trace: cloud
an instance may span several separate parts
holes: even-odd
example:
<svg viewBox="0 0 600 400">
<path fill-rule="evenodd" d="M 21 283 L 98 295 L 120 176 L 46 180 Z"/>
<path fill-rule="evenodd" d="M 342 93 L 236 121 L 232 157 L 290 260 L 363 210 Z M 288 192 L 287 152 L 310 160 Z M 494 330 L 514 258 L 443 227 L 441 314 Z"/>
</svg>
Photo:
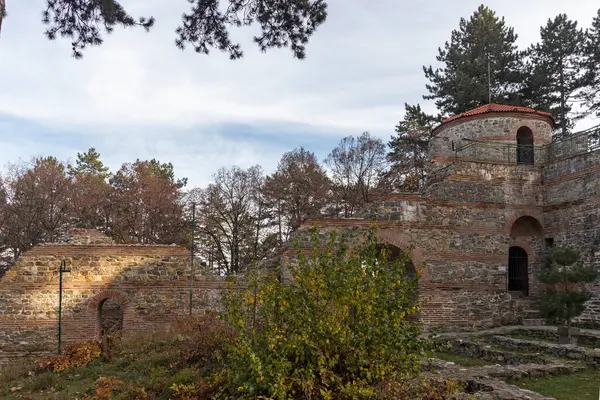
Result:
<svg viewBox="0 0 600 400">
<path fill-rule="evenodd" d="M 80 62 L 71 58 L 68 40 L 47 41 L 43 35 L 40 13 L 43 2 L 36 0 L 7 0 L 9 16 L 4 23 L 0 44 L 0 136 L 6 149 L 0 157 L 1 163 L 42 153 L 70 158 L 94 145 L 113 168 L 136 158 L 157 158 L 175 163 L 177 174 L 189 177 L 192 185 L 204 185 L 219 166 L 261 164 L 268 171 L 276 165 L 282 153 L 302 144 L 316 152 L 321 160 L 343 136 L 368 130 L 387 141 L 403 112 L 405 103 L 422 102 L 425 82 L 421 66 L 435 63 L 436 49 L 446 41 L 461 17 L 469 18 L 481 1 L 400 2 L 389 0 L 329 0 L 329 19 L 318 30 L 307 47 L 307 60 L 294 60 L 289 49 L 273 49 L 262 55 L 250 39 L 256 28 L 235 30 L 232 37 L 241 42 L 246 54 L 243 59 L 233 62 L 224 54 L 214 51 L 208 56 L 195 54 L 191 49 L 182 52 L 174 46 L 174 30 L 188 3 L 163 0 L 123 0 L 122 4 L 134 15 L 155 15 L 158 22 L 149 34 L 140 29 L 115 30 L 101 47 L 88 49 Z M 538 39 L 540 26 L 549 18 L 563 11 L 587 27 L 599 6 L 594 0 L 579 1 L 577 8 L 563 1 L 530 1 L 504 0 L 487 3 L 517 31 L 522 48 Z"/>
</svg>

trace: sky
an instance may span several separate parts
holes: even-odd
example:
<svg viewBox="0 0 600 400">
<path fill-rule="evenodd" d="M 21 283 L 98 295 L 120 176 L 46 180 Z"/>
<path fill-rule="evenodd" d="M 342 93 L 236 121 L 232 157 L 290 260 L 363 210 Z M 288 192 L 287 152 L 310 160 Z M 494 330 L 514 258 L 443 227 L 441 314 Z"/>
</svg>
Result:
<svg viewBox="0 0 600 400">
<path fill-rule="evenodd" d="M 456 0 L 403 1 L 399 0 L 329 0 L 328 17 L 309 41 L 306 60 L 294 59 L 289 49 L 275 49 L 262 53 L 250 40 L 256 28 L 232 30 L 232 38 L 242 44 L 245 55 L 242 60 L 230 61 L 227 54 L 214 50 L 208 55 L 197 54 L 191 49 L 182 51 L 174 46 L 175 32 L 182 13 L 188 10 L 188 2 L 183 0 L 122 0 L 121 4 L 134 16 L 153 15 L 158 20 L 150 33 L 140 29 L 116 29 L 101 46 L 87 49 L 82 60 L 72 59 L 69 40 L 47 41 L 41 18 L 45 0 L 7 0 L 8 18 L 3 22 L 0 43 L 0 165 L 50 155 L 70 162 L 80 153 L 94 146 L 105 163 L 115 171 L 123 162 L 153 158 L 173 163 L 177 177 L 188 177 L 190 187 L 207 185 L 218 168 L 236 165 L 245 168 L 259 163 L 267 174 L 272 172 L 284 152 L 303 146 L 323 160 L 343 137 L 367 131 L 387 142 L 404 112 L 404 103 L 421 103 L 427 111 L 434 111 L 433 104 L 422 100 L 426 85 L 422 65 L 435 65 L 437 50 L 457 27 L 461 17 L 468 18 L 482 1 Z M 539 27 L 561 12 L 588 28 L 599 7 L 597 0 L 503 0 L 485 2 L 516 29 L 521 49 L 539 40 Z M 589 119 L 580 122 L 577 128 L 584 129 L 600 122 Z"/>
</svg>

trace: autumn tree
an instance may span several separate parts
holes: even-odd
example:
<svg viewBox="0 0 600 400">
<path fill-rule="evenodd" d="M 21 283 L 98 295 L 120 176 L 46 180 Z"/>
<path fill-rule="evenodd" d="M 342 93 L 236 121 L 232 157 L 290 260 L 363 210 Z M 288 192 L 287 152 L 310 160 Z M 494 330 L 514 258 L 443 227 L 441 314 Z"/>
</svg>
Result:
<svg viewBox="0 0 600 400">
<path fill-rule="evenodd" d="M 314 153 L 300 147 L 283 155 L 275 172 L 266 178 L 264 190 L 268 204 L 272 208 L 277 228 L 279 245 L 288 240 L 291 233 L 297 229 L 309 218 L 318 216 L 326 205 L 329 197 L 330 182 L 325 171 L 319 163 Z"/>
<path fill-rule="evenodd" d="M 261 199 L 261 193 L 263 181 L 262 169 L 258 165 L 245 170 L 239 167 L 235 166 L 229 169 L 221 168 L 213 176 L 214 181 L 205 188 L 195 190 L 191 196 L 197 205 L 198 220 L 197 225 L 200 253 L 202 257 L 208 260 L 209 266 L 223 274 L 233 274 L 238 273 L 253 262 L 261 258 L 263 251 L 262 244 L 265 238 L 264 231 L 267 210 L 263 205 Z"/>
<path fill-rule="evenodd" d="M 405 191 L 417 191 L 422 188 L 425 183 L 428 158 L 428 148 L 432 135 L 432 128 L 441 121 L 440 116 L 427 115 L 418 104 L 414 106 L 405 103 L 405 112 L 404 119 L 398 123 L 395 129 L 395 134 L 388 143 L 389 150 L 387 157 L 390 164 L 390 168 L 386 175 L 394 189 L 399 189 Z"/>
<path fill-rule="evenodd" d="M 77 227 L 98 229 L 105 232 L 108 231 L 111 221 L 112 206 L 111 201 L 113 194 L 112 187 L 107 183 L 110 176 L 109 168 L 105 166 L 100 159 L 100 155 L 94 148 L 90 148 L 87 152 L 77 154 L 75 165 L 68 165 L 68 173 L 73 182 L 71 198 L 72 204 L 75 211 L 72 215 L 72 225 Z"/>
<path fill-rule="evenodd" d="M 156 167 L 157 163 L 137 160 L 133 163 L 125 163 L 110 179 L 113 193 L 111 198 L 112 208 L 112 214 L 110 226 L 110 233 L 116 241 L 127 243 L 159 243 L 168 244 L 172 243 L 185 244 L 187 240 L 185 233 L 186 227 L 180 189 L 178 181 L 160 172 Z"/>
<path fill-rule="evenodd" d="M 257 23 L 260 27 L 260 34 L 252 38 L 262 52 L 274 47 L 290 47 L 294 56 L 300 59 L 305 58 L 305 48 L 311 36 L 327 17 L 326 4 L 324 0 L 299 0 L 279 1 L 257 0 L 189 0 L 191 9 L 183 14 L 181 23 L 176 30 L 175 45 L 182 49 L 190 45 L 197 53 L 208 54 L 211 47 L 227 53 L 231 59 L 240 59 L 243 55 L 241 45 L 232 41 L 229 34 L 229 27 L 251 26 Z M 154 26 L 155 18 L 151 16 L 134 18 L 117 0 L 87 1 L 59 0 L 46 0 L 46 7 L 42 14 L 42 21 L 47 27 L 45 34 L 49 40 L 53 40 L 59 37 L 65 37 L 71 40 L 72 53 L 75 58 L 82 58 L 84 49 L 102 44 L 106 34 L 110 34 L 117 27 L 140 27 L 148 31 Z M 6 10 L 5 0 L 0 0 L 0 25 Z"/>
<path fill-rule="evenodd" d="M 381 194 L 381 178 L 387 166 L 385 145 L 382 140 L 371 136 L 369 132 L 365 132 L 357 137 L 349 136 L 342 139 L 338 145 L 325 159 L 325 164 L 329 167 L 332 183 L 332 189 L 335 205 L 333 212 L 346 218 L 353 216 L 365 206 L 379 198 Z"/>
<path fill-rule="evenodd" d="M 71 189 L 71 182 L 66 172 L 67 166 L 53 157 L 35 158 L 30 164 L 22 163 L 11 166 L 5 182 L 6 198 L 7 200 L 3 215 L 3 237 L 5 244 L 11 251 L 14 259 L 20 256 L 23 252 L 40 243 L 54 241 L 67 227 L 72 206 L 70 197 Z"/>
<path fill-rule="evenodd" d="M 425 86 L 429 94 L 422 97 L 428 100 L 434 100 L 440 112 L 444 115 L 454 115 L 490 102 L 506 104 L 520 104 L 526 101 L 521 94 L 523 77 L 522 62 L 522 54 L 516 47 L 517 35 L 512 27 L 507 26 L 504 17 L 500 18 L 488 7 L 481 5 L 468 20 L 461 18 L 458 30 L 452 30 L 450 41 L 445 43 L 444 48 L 439 48 L 436 59 L 443 65 L 435 70 L 432 66 L 422 68 L 430 83 Z"/>
<path fill-rule="evenodd" d="M 585 103 L 588 114 L 595 114 L 600 117 L 600 8 L 597 14 L 593 20 L 591 28 L 587 32 L 584 50 L 584 65 L 585 71 L 584 88 L 581 96 Z"/>
<path fill-rule="evenodd" d="M 531 74 L 527 81 L 534 104 L 537 108 L 550 112 L 554 115 L 557 122 L 557 127 L 563 136 L 567 134 L 574 124 L 572 117 L 573 103 L 577 98 L 585 83 L 582 67 L 584 58 L 585 42 L 585 32 L 578 27 L 578 23 L 569 19 L 566 14 L 560 14 L 553 19 L 549 19 L 546 25 L 540 29 L 541 41 L 529 48 Z"/>
</svg>

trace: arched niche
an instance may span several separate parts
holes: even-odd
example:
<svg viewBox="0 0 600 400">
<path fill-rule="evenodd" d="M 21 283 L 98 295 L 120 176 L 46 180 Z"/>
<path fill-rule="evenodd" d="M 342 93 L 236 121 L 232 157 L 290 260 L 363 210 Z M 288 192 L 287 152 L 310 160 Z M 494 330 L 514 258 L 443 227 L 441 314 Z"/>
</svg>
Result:
<svg viewBox="0 0 600 400">
<path fill-rule="evenodd" d="M 512 224 L 510 232 L 510 236 L 514 238 L 522 237 L 526 237 L 541 236 L 543 233 L 543 228 L 540 222 L 536 218 L 529 216 L 520 217 Z"/>
<path fill-rule="evenodd" d="M 122 304 L 114 298 L 107 298 L 99 302 L 98 307 L 98 319 L 100 334 L 101 338 L 107 335 L 117 335 L 121 333 L 123 328 L 124 309 Z"/>
<path fill-rule="evenodd" d="M 517 131 L 516 139 L 517 139 L 517 150 L 516 154 L 517 164 L 530 165 L 534 165 L 534 141 L 533 132 L 530 128 L 526 126 L 521 126 Z"/>
<path fill-rule="evenodd" d="M 121 292 L 113 290 L 103 290 L 88 300 L 87 308 L 90 315 L 96 322 L 95 330 L 97 339 L 101 339 L 107 335 L 112 334 L 120 334 L 127 326 L 128 307 L 129 303 L 127 296 Z"/>
<path fill-rule="evenodd" d="M 386 259 L 389 263 L 397 260 L 401 258 L 405 255 L 405 251 L 396 246 L 389 244 L 379 244 L 377 247 L 380 255 L 385 251 Z M 416 275 L 416 269 L 415 265 L 409 257 L 405 266 L 405 272 L 410 275 Z"/>
</svg>

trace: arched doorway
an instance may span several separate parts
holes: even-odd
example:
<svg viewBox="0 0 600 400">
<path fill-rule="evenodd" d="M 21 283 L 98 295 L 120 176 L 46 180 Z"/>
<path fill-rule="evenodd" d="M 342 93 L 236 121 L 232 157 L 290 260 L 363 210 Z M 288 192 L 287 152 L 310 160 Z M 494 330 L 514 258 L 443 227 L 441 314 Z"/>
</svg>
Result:
<svg viewBox="0 0 600 400">
<path fill-rule="evenodd" d="M 396 246 L 387 244 L 380 244 L 377 246 L 380 256 L 384 250 L 386 255 L 385 259 L 388 263 L 392 263 L 407 256 L 406 255 L 405 251 Z M 407 279 L 411 279 L 415 278 L 417 271 L 413 261 L 408 257 L 404 266 L 404 275 Z M 418 302 L 419 296 L 418 286 L 414 290 L 412 298 L 407 298 L 406 301 L 409 306 L 414 305 Z M 411 314 L 407 320 L 415 322 L 420 319 L 419 312 Z"/>
<path fill-rule="evenodd" d="M 533 133 L 531 129 L 527 126 L 523 126 L 518 129 L 517 134 L 517 164 L 532 165 L 534 164 L 534 144 Z"/>
<path fill-rule="evenodd" d="M 105 337 L 109 335 L 120 335 L 123 328 L 123 308 L 120 302 L 112 298 L 106 298 L 98 303 L 98 314 L 100 329 L 100 336 Z"/>
<path fill-rule="evenodd" d="M 508 291 L 524 296 L 528 296 L 529 292 L 529 262 L 527 252 L 521 247 L 514 246 L 509 248 L 508 273 Z"/>
</svg>

